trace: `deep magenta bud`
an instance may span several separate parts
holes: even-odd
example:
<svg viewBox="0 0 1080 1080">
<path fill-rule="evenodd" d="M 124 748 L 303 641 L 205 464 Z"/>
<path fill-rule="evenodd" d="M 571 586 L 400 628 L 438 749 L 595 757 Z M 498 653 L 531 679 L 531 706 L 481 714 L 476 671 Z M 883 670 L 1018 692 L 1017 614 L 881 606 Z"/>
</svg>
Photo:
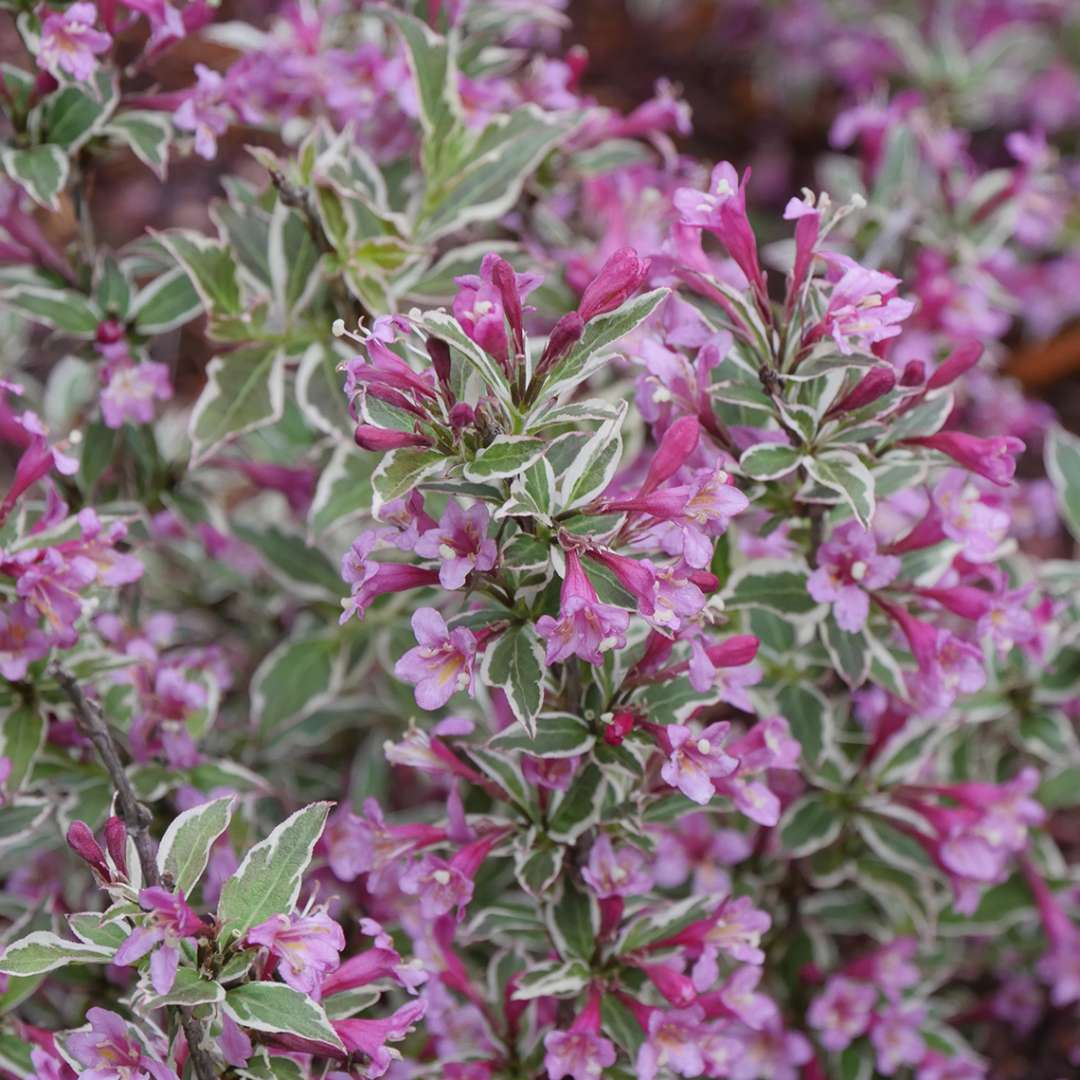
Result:
<svg viewBox="0 0 1080 1080">
<path fill-rule="evenodd" d="M 649 260 L 641 259 L 633 248 L 621 248 L 610 256 L 594 279 L 586 286 L 578 310 L 582 320 L 586 322 L 599 315 L 615 310 L 639 288 L 647 275 L 649 267 Z"/>
<path fill-rule="evenodd" d="M 451 355 L 449 345 L 440 339 L 432 337 L 426 340 L 426 349 L 431 359 L 439 382 L 445 387 L 449 387 L 449 383 L 451 371 Z"/>
<path fill-rule="evenodd" d="M 932 390 L 949 385 L 968 371 L 977 364 L 983 352 L 983 347 L 979 342 L 973 341 L 959 346 L 951 352 L 937 369 L 931 375 L 926 384 L 927 390 Z"/>
<path fill-rule="evenodd" d="M 500 257 L 495 257 L 492 266 L 492 280 L 499 291 L 504 313 L 512 331 L 516 355 L 521 355 L 524 351 L 524 337 L 523 310 L 516 272 L 508 262 Z"/>
<path fill-rule="evenodd" d="M 355 429 L 354 438 L 356 445 L 362 449 L 382 452 L 407 447 L 430 448 L 433 444 L 432 440 L 414 433 L 382 428 L 369 424 L 361 424 Z"/>
<path fill-rule="evenodd" d="M 101 880 L 107 883 L 113 879 L 106 861 L 104 853 L 87 824 L 76 819 L 70 826 L 66 835 L 67 841 L 72 850 L 90 866 Z"/>
<path fill-rule="evenodd" d="M 538 366 L 538 373 L 546 372 L 566 355 L 582 336 L 584 329 L 584 319 L 576 312 L 571 312 L 561 317 L 552 330 Z"/>
<path fill-rule="evenodd" d="M 704 592 L 708 594 L 716 592 L 720 587 L 720 579 L 714 574 L 708 571 L 700 570 L 692 570 L 687 576 L 691 582 Z"/>
<path fill-rule="evenodd" d="M 900 384 L 905 387 L 912 387 L 921 386 L 925 380 L 925 364 L 920 360 L 909 360 L 901 373 Z"/>
<path fill-rule="evenodd" d="M 604 728 L 603 739 L 609 746 L 620 746 L 634 726 L 634 715 L 632 711 L 626 710 L 620 710 L 614 714 L 610 723 Z"/>
<path fill-rule="evenodd" d="M 109 317 L 99 323 L 96 331 L 95 340 L 98 345 L 108 346 L 116 343 L 124 337 L 125 332 L 124 325 L 117 319 Z"/>
<path fill-rule="evenodd" d="M 700 424 L 695 416 L 683 416 L 674 422 L 665 433 L 650 464 L 646 478 L 639 491 L 639 496 L 652 492 L 681 468 L 697 447 L 700 436 Z"/>
<path fill-rule="evenodd" d="M 124 877 L 128 876 L 126 857 L 127 830 L 122 818 L 112 815 L 106 822 L 104 831 L 107 850 L 115 867 Z"/>
<path fill-rule="evenodd" d="M 452 427 L 455 432 L 459 432 L 465 428 L 472 426 L 475 422 L 475 413 L 472 407 L 464 402 L 459 402 L 454 405 L 449 414 L 449 419 Z"/>
<path fill-rule="evenodd" d="M 893 390 L 896 384 L 895 371 L 890 367 L 875 367 L 863 376 L 852 390 L 829 410 L 832 414 L 854 411 L 867 405 Z"/>
</svg>

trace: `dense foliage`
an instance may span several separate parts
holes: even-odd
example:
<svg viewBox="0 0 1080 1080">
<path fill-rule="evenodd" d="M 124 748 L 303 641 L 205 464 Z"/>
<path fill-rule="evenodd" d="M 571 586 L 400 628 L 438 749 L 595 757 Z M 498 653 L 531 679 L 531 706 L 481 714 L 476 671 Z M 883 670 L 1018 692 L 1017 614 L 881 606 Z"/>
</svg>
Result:
<svg viewBox="0 0 1080 1080">
<path fill-rule="evenodd" d="M 1080 802 L 1080 563 L 1080 440 L 1000 372 L 1010 350 L 1055 333 L 1076 315 L 1080 12 L 1066 2 L 872 3 L 789 0 L 734 19 L 761 98 L 832 101 L 836 110 L 815 190 L 756 193 L 750 169 L 681 154 L 692 118 L 673 83 L 624 116 L 582 91 L 586 61 L 556 0 L 298 4 L 255 23 L 227 22 L 206 0 L 82 0 L 64 7 L 5 0 L 22 59 L 1 68 L 0 302 L 5 310 L 0 435 L 11 468 L 0 490 L 0 918 L 0 1076 L 63 1079 L 437 1077 L 470 1080 L 708 1077 L 957 1080 L 1080 1070 L 1080 850 L 1071 831 Z M 114 250 L 94 220 L 104 170 L 134 158 L 161 184 L 184 157 L 212 161 L 238 132 L 251 154 L 210 207 L 211 230 L 163 225 Z M 184 89 L 164 89 L 156 71 L 194 41 L 208 48 Z"/>
</svg>

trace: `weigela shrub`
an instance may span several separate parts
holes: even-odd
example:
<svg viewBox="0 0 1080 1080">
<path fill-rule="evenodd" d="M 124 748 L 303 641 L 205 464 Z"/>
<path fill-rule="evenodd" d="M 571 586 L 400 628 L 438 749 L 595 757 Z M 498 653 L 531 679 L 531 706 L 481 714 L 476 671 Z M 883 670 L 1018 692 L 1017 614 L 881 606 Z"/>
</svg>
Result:
<svg viewBox="0 0 1080 1080">
<path fill-rule="evenodd" d="M 1079 25 L 1068 5 L 775 5 L 731 32 L 758 61 L 748 79 L 762 102 L 839 101 L 816 188 L 778 198 L 777 172 L 695 161 L 677 151 L 691 118 L 672 83 L 624 116 L 583 92 L 584 52 L 563 46 L 563 4 L 506 0 L 291 6 L 249 23 L 224 21 L 212 3 L 5 4 L 22 52 L 4 67 L 0 295 L 6 314 L 0 431 L 11 466 L 0 505 L 0 870 L 5 878 L 0 986 L 0 1075 L 62 1079 L 445 1077 L 458 1080 L 700 1077 L 960 1080 L 1080 1069 L 1080 877 L 1071 827 L 1080 799 L 1078 585 L 1066 535 L 1080 540 L 1080 441 L 1000 372 L 1007 349 L 1053 334 L 1077 314 L 1076 164 L 1068 158 L 1080 87 L 1068 50 Z M 102 240 L 95 214 L 110 168 L 135 161 L 162 185 L 171 164 L 221 155 L 227 168 L 204 230 L 181 227 L 163 211 L 122 248 Z M 205 56 L 178 90 L 160 81 L 179 56 Z M 1025 1073 L 994 1071 L 1004 1047 L 1022 1047 Z"/>
</svg>

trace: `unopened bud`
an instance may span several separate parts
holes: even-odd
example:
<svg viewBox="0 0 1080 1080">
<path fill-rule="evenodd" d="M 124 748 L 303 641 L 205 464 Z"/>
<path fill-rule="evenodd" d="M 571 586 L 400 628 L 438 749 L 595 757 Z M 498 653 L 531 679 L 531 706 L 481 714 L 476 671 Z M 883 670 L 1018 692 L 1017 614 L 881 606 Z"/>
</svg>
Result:
<svg viewBox="0 0 1080 1080">
<path fill-rule="evenodd" d="M 697 447 L 700 436 L 700 424 L 695 416 L 683 416 L 674 422 L 665 433 L 650 464 L 646 478 L 639 491 L 639 496 L 652 492 L 681 468 Z"/>
<path fill-rule="evenodd" d="M 626 710 L 620 710 L 614 714 L 609 724 L 604 727 L 603 736 L 605 743 L 611 746 L 620 746 L 634 726 L 634 715 L 632 711 Z"/>
<path fill-rule="evenodd" d="M 538 373 L 545 373 L 566 355 L 580 339 L 584 331 L 584 319 L 576 312 L 570 312 L 559 319 L 552 330 L 538 366 Z"/>
<path fill-rule="evenodd" d="M 382 428 L 369 424 L 360 424 L 355 430 L 354 441 L 361 449 L 381 452 L 406 447 L 416 447 L 427 448 L 433 445 L 432 440 L 414 433 Z"/>
<path fill-rule="evenodd" d="M 831 414 L 855 411 L 871 403 L 893 390 L 896 384 L 895 371 L 890 367 L 875 367 L 865 374 L 850 392 L 830 409 Z"/>
<path fill-rule="evenodd" d="M 87 824 L 76 819 L 70 826 L 66 835 L 67 842 L 73 851 L 89 865 L 102 882 L 107 883 L 111 882 L 112 876 L 106 861 L 104 853 Z"/>
<path fill-rule="evenodd" d="M 914 387 L 921 386 L 925 380 L 925 364 L 920 360 L 915 359 L 907 362 L 901 374 L 900 380 L 900 384 L 905 387 Z"/>
<path fill-rule="evenodd" d="M 587 322 L 596 316 L 615 310 L 639 288 L 647 275 L 649 267 L 648 260 L 641 259 L 633 248 L 624 248 L 615 252 L 605 263 L 597 275 L 585 288 L 578 311 L 583 321 Z"/>
<path fill-rule="evenodd" d="M 107 820 L 104 830 L 107 850 L 115 867 L 124 877 L 128 876 L 126 860 L 127 829 L 122 819 L 116 816 L 112 816 Z"/>
<path fill-rule="evenodd" d="M 451 375 L 451 355 L 449 345 L 443 340 L 431 337 L 427 339 L 425 343 L 427 351 L 432 361 L 439 382 L 448 389 Z"/>
<path fill-rule="evenodd" d="M 951 352 L 927 381 L 926 390 L 934 390 L 949 385 L 963 375 L 977 364 L 983 352 L 983 347 L 979 342 L 973 341 L 959 346 Z"/>
</svg>

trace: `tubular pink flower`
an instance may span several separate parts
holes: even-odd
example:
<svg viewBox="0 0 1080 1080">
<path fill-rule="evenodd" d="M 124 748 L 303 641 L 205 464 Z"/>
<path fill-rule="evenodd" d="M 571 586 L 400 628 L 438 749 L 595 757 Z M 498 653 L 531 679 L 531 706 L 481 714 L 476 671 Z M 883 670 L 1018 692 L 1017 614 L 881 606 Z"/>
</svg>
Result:
<svg viewBox="0 0 1080 1080">
<path fill-rule="evenodd" d="M 963 467 L 982 476 L 999 486 L 1006 487 L 1012 482 L 1016 466 L 1016 456 L 1024 451 L 1025 445 L 1022 440 L 1011 436 L 982 438 L 960 432 L 950 431 L 929 436 L 904 440 L 906 444 L 919 446 L 938 451 L 950 457 Z"/>
</svg>

